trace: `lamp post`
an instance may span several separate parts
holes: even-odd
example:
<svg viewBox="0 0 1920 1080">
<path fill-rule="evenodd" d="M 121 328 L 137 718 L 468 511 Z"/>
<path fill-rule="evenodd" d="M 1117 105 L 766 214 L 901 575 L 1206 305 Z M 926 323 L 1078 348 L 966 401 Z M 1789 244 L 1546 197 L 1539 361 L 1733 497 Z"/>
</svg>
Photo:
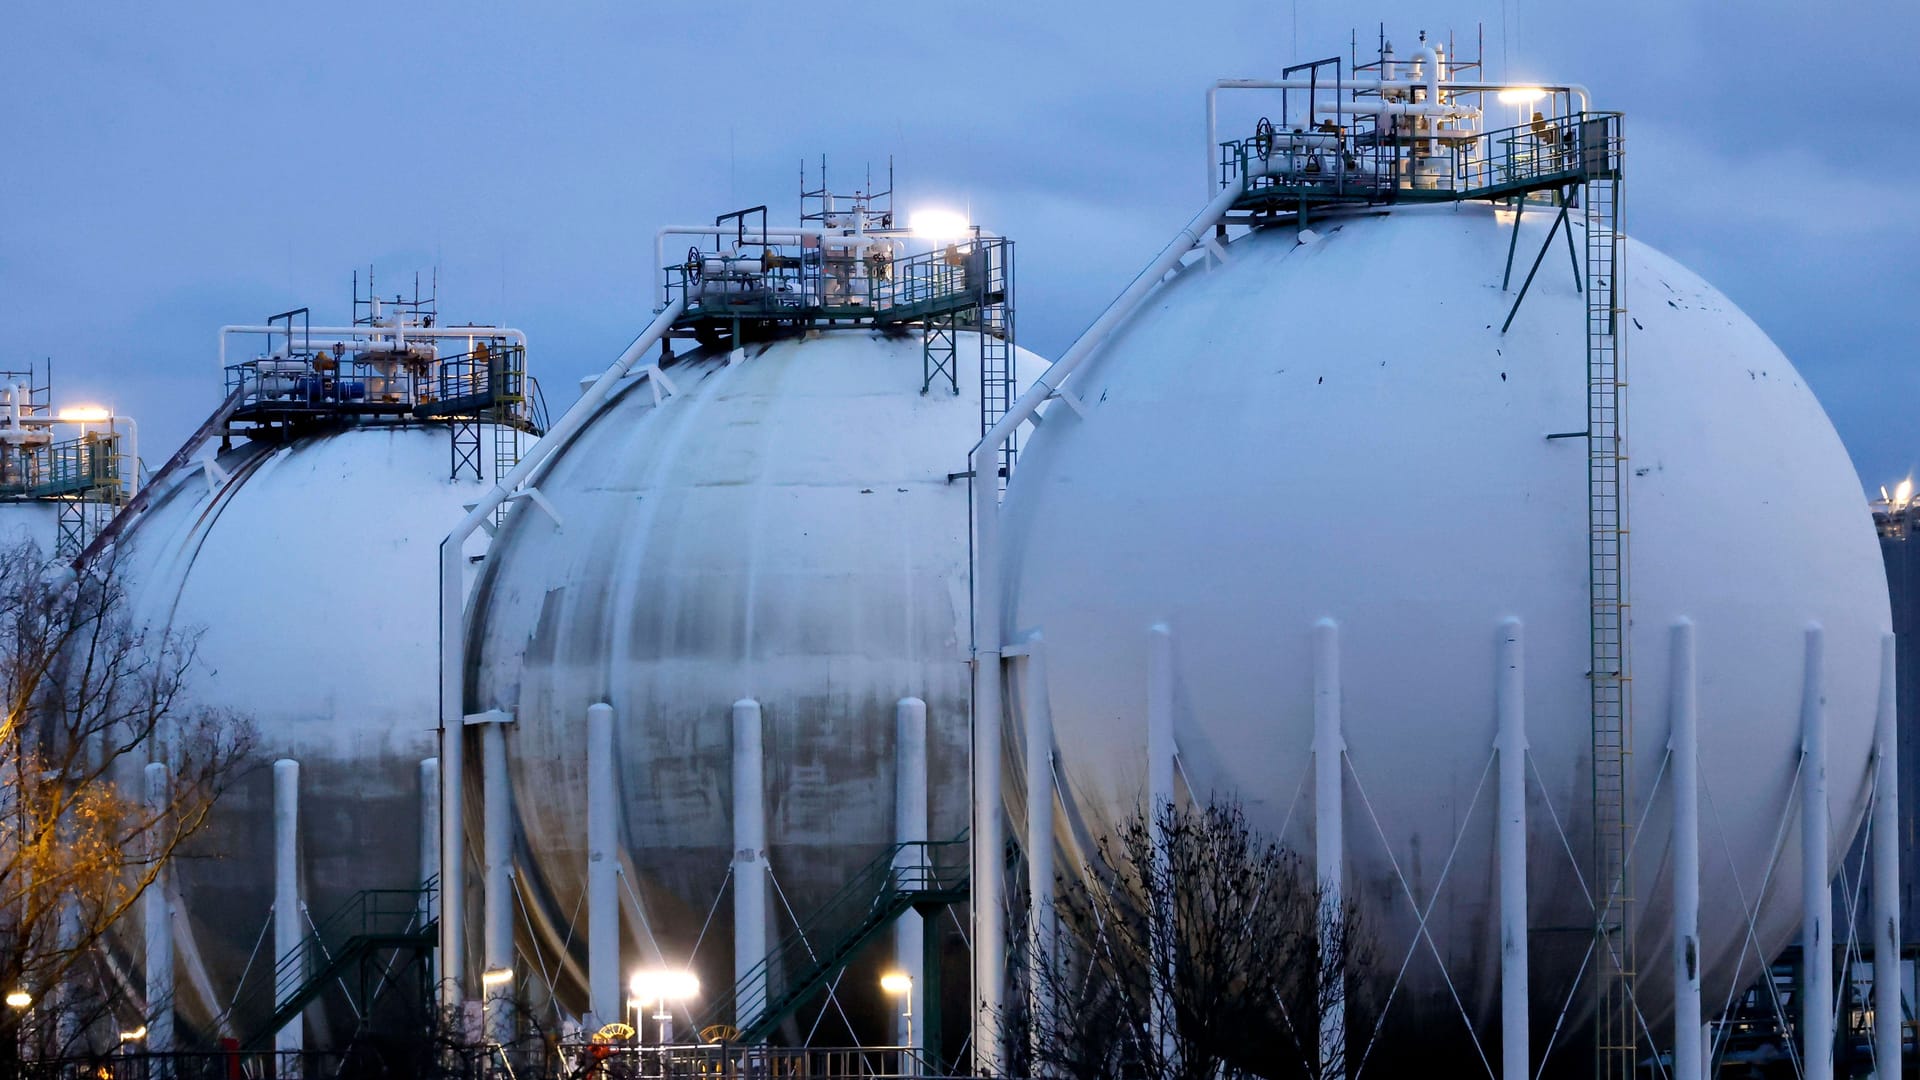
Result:
<svg viewBox="0 0 1920 1080">
<path fill-rule="evenodd" d="M 698 995 L 699 985 L 698 978 L 686 970 L 651 970 L 635 973 L 630 982 L 631 1000 L 636 1008 L 643 1008 L 648 1004 L 658 1004 L 659 1011 L 652 1017 L 660 1023 L 659 1044 L 664 1047 L 671 1043 L 673 1038 L 671 1006 L 688 1000 Z M 636 1033 L 642 1031 L 642 1024 L 636 1023 Z"/>
<path fill-rule="evenodd" d="M 919 1062 L 913 1051 L 915 1044 L 913 1033 L 913 980 L 910 975 L 899 972 L 891 972 L 882 976 L 880 983 L 882 990 L 888 995 L 900 998 L 903 1002 L 904 1039 L 903 1046 L 910 1059 L 912 1074 L 918 1074 Z"/>
<path fill-rule="evenodd" d="M 16 1060 L 24 1060 L 26 1055 L 25 1046 L 27 1034 L 27 1023 L 34 1000 L 30 992 L 22 988 L 17 988 L 5 995 L 4 1002 L 14 1013 L 15 1026 Z"/>
</svg>

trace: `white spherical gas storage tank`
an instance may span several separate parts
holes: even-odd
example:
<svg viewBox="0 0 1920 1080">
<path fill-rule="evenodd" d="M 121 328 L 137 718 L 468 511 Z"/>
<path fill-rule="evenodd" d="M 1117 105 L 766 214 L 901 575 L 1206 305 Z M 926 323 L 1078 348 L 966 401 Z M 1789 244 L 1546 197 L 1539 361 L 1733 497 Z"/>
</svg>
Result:
<svg viewBox="0 0 1920 1080">
<path fill-rule="evenodd" d="M 475 479 L 449 480 L 450 436 L 446 425 L 377 424 L 242 444 L 170 472 L 115 542 L 132 616 L 143 626 L 168 628 L 197 640 L 197 660 L 187 680 L 191 707 L 225 710 L 252 723 L 256 737 L 252 767 L 215 807 L 207 832 L 194 841 L 202 857 L 179 860 L 174 871 L 186 924 L 176 968 L 182 1012 L 195 1024 L 229 1007 L 258 948 L 230 1023 L 237 1036 L 252 1040 L 273 1008 L 274 800 L 273 761 L 285 758 L 299 762 L 298 865 L 300 902 L 317 924 L 362 889 L 414 889 L 421 884 L 421 761 L 435 756 L 437 543 L 483 488 Z M 351 1020 L 322 1005 L 308 1014 L 320 1032 Z"/>
<path fill-rule="evenodd" d="M 51 557 L 56 547 L 58 535 L 57 505 L 44 500 L 0 500 L 0 548 L 9 548 L 25 543 L 32 543 L 44 557 Z"/>
<path fill-rule="evenodd" d="M 778 941 L 896 838 L 897 704 L 909 696 L 925 702 L 932 838 L 954 837 L 966 826 L 970 626 L 966 457 L 981 428 L 979 337 L 957 335 L 957 394 L 941 378 L 924 394 L 920 330 L 904 333 L 835 328 L 680 356 L 658 377 L 632 376 L 534 480 L 541 500 L 520 500 L 488 554 L 469 607 L 468 713 L 499 709 L 514 716 L 506 735 L 519 829 L 518 878 L 543 934 L 571 939 L 577 965 L 559 990 L 568 1009 L 585 1012 L 589 706 L 613 706 L 624 930 L 619 986 L 634 966 L 691 967 L 703 986 L 695 1018 L 725 996 L 741 960 L 732 948 L 734 911 L 725 901 L 735 849 L 735 703 L 757 701 L 764 744 L 765 860 L 772 884 L 767 940 Z M 838 990 L 856 1018 L 877 1000 L 876 972 L 863 965 Z M 1016 350 L 1017 369 L 1030 378 L 1044 363 Z M 846 1038 L 830 1012 L 825 1044 Z M 884 1030 L 861 1030 L 866 1042 L 885 1041 Z M 556 941 L 538 942 L 551 964 Z"/>
<path fill-rule="evenodd" d="M 1587 411 L 1585 309 L 1559 236 L 1507 334 L 1500 329 L 1516 294 L 1501 289 L 1513 214 L 1465 203 L 1319 217 L 1307 233 L 1285 225 L 1252 232 L 1230 245 L 1224 265 L 1195 265 L 1172 278 L 1070 378 L 1082 409 L 1053 408 L 1023 451 L 1003 508 L 1003 639 L 1041 635 L 1067 813 L 1098 833 L 1141 804 L 1146 766 L 1149 631 L 1162 624 L 1171 636 L 1173 721 L 1184 790 L 1241 799 L 1253 823 L 1308 857 L 1314 852 L 1314 625 L 1336 624 L 1343 733 L 1346 885 L 1378 943 L 1365 994 L 1376 1012 L 1405 961 L 1375 1068 L 1395 1050 L 1466 1049 L 1469 1020 L 1489 1057 L 1497 1047 L 1500 979 L 1493 784 L 1496 637 L 1505 619 L 1523 622 L 1533 1047 L 1544 1048 L 1589 946 L 1592 831 L 1586 439 Z M 1655 249 L 1629 242 L 1623 272 L 1628 313 L 1633 812 L 1645 818 L 1632 858 L 1642 1011 L 1663 1043 L 1671 998 L 1670 777 L 1664 777 L 1671 626 L 1688 618 L 1697 633 L 1703 877 L 1700 954 L 1708 1016 L 1795 936 L 1801 914 L 1796 791 L 1808 626 L 1822 627 L 1834 868 L 1865 811 L 1881 637 L 1890 627 L 1885 582 L 1855 472 L 1818 402 L 1780 350 L 1721 293 Z M 1553 213 L 1533 210 L 1520 225 L 1518 282 Z M 1747 916 L 1784 827 L 1784 848 L 1748 932 Z M 1349 1033 L 1350 1063 L 1364 1051 L 1372 1020 Z"/>
</svg>

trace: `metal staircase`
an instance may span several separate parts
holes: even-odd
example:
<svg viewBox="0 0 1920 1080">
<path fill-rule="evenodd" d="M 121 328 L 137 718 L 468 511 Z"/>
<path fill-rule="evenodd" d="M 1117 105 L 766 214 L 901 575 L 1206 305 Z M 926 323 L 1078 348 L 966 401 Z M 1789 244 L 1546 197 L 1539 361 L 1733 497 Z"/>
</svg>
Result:
<svg viewBox="0 0 1920 1080">
<path fill-rule="evenodd" d="M 863 948 L 899 917 L 912 909 L 926 912 L 966 900 L 969 886 L 968 845 L 965 832 L 951 840 L 896 844 L 881 852 L 801 925 L 779 942 L 766 958 L 717 1001 L 698 1027 L 733 1024 L 739 1032 L 738 1043 L 763 1043 L 780 1023 L 840 975 Z M 774 980 L 784 974 L 781 985 L 775 990 Z"/>
<path fill-rule="evenodd" d="M 1588 489 L 1592 774 L 1598 992 L 1596 1019 L 1596 1075 L 1604 1080 L 1629 1080 L 1635 1075 L 1637 1036 L 1630 852 L 1631 841 L 1632 686 L 1630 657 L 1629 530 L 1627 490 L 1626 360 L 1622 327 L 1626 301 L 1619 277 L 1624 241 L 1621 226 L 1620 117 L 1590 117 L 1580 126 L 1581 208 L 1585 226 L 1585 328 L 1588 368 Z"/>
<path fill-rule="evenodd" d="M 373 1001 L 384 991 L 396 987 L 402 966 L 429 956 L 437 945 L 438 922 L 427 917 L 438 882 L 430 881 L 421 889 L 362 890 L 315 927 L 299 945 L 279 958 L 274 971 L 277 1006 L 267 1024 L 248 1041 L 247 1049 L 256 1049 L 270 1042 L 277 1031 L 298 1020 L 305 1008 L 336 981 L 348 992 L 349 1001 L 362 1029 L 369 1023 Z M 345 979 L 349 972 L 358 972 L 358 993 L 347 987 Z"/>
</svg>

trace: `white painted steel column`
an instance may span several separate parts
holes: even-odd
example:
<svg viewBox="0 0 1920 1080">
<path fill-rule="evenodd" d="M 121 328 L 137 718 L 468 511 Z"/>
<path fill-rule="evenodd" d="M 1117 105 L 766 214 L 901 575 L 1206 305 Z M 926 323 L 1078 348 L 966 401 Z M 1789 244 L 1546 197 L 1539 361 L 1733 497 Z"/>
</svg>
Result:
<svg viewBox="0 0 1920 1080">
<path fill-rule="evenodd" d="M 1053 778 L 1053 736 L 1044 662 L 1044 643 L 1037 634 L 1028 641 L 1022 702 L 1025 724 L 1026 797 L 1027 813 L 1026 847 L 1030 900 L 1028 919 L 1030 977 L 1030 1047 L 1035 1061 L 1054 1010 L 1052 975 L 1055 961 L 1055 823 L 1055 794 Z"/>
<path fill-rule="evenodd" d="M 1498 857 L 1501 930 L 1502 1080 L 1530 1080 L 1529 967 L 1526 810 L 1526 754 L 1528 747 L 1525 730 L 1523 625 L 1518 618 L 1503 620 L 1497 635 L 1496 688 L 1498 772 Z"/>
<path fill-rule="evenodd" d="M 300 988 L 306 965 L 296 964 L 279 967 L 285 958 L 303 946 L 306 936 L 300 904 L 297 852 L 298 846 L 299 764 L 291 759 L 279 759 L 272 766 L 274 818 L 274 956 L 280 976 L 275 995 L 276 1008 L 285 1002 Z M 302 1051 L 304 1042 L 304 1016 L 296 1016 L 275 1034 L 275 1050 L 284 1053 Z"/>
<path fill-rule="evenodd" d="M 1147 800 L 1155 879 L 1166 881 L 1168 855 L 1161 829 L 1161 816 L 1175 801 L 1174 673 L 1170 627 L 1157 623 L 1150 628 L 1147 679 Z M 1172 897 L 1156 894 L 1149 898 L 1153 905 L 1150 921 L 1151 972 L 1154 981 L 1151 990 L 1150 1037 L 1170 1063 L 1173 1044 L 1171 988 L 1161 976 L 1167 949 Z"/>
<path fill-rule="evenodd" d="M 431 882 L 436 882 L 439 871 L 439 795 L 439 758 L 421 759 L 418 768 L 419 800 L 419 860 L 418 883 L 423 889 Z M 438 914 L 438 896 L 423 894 L 421 902 L 421 918 L 423 924 L 432 921 Z"/>
<path fill-rule="evenodd" d="M 145 935 L 146 994 L 148 1007 L 146 1049 L 156 1053 L 172 1053 L 175 1010 L 174 939 L 167 884 L 170 868 L 162 862 L 142 898 Z M 147 809 L 154 822 L 149 846 L 155 858 L 162 857 L 168 827 L 166 823 L 170 801 L 169 766 L 154 761 L 145 766 L 144 774 Z"/>
<path fill-rule="evenodd" d="M 510 790 L 505 732 L 508 714 L 494 713 L 480 723 L 482 745 L 484 898 L 483 971 L 510 971 L 513 966 L 513 931 Z M 483 1006 L 488 1039 L 503 1043 L 511 1040 L 514 981 L 491 985 L 483 980 Z"/>
<path fill-rule="evenodd" d="M 1705 1076 L 1702 1054 L 1702 1014 L 1699 939 L 1700 877 L 1697 706 L 1697 690 L 1693 624 L 1683 617 L 1673 625 L 1671 642 L 1669 716 L 1673 782 L 1672 850 L 1674 919 L 1673 964 L 1675 995 L 1673 1080 L 1701 1080 Z"/>
<path fill-rule="evenodd" d="M 895 841 L 902 844 L 926 842 L 929 838 L 929 785 L 926 705 L 919 697 L 902 698 L 896 705 L 896 766 Z M 908 1009 L 913 1017 L 925 1017 L 924 918 L 919 912 L 910 910 L 899 917 L 894 930 L 894 967 L 911 978 Z M 896 1044 L 924 1048 L 925 1044 L 924 1024 L 916 1027 L 896 1018 Z M 901 863 L 921 866 L 928 858 L 925 849 L 902 851 Z"/>
<path fill-rule="evenodd" d="M 977 447 L 971 457 L 975 536 L 973 605 L 976 640 L 973 676 L 971 897 L 973 935 L 972 1042 L 976 1075 L 1003 1076 L 1005 1057 L 1001 1031 L 1006 944 L 1002 850 L 1004 834 L 1002 656 L 998 586 L 998 456 L 997 448 L 982 454 Z"/>
<path fill-rule="evenodd" d="M 593 1029 L 622 1017 L 620 958 L 620 915 L 618 901 L 618 806 L 614 749 L 614 709 L 607 703 L 590 705 L 587 718 L 588 828 L 588 975 Z"/>
<path fill-rule="evenodd" d="M 1875 734 L 1875 770 L 1872 831 L 1872 891 L 1871 906 L 1875 1061 L 1900 1062 L 1903 1016 L 1900 985 L 1899 822 L 1895 637 L 1891 633 L 1882 635 L 1880 658 L 1881 667 Z"/>
<path fill-rule="evenodd" d="M 1808 1080 L 1832 1080 L 1832 946 L 1830 927 L 1832 904 L 1829 870 L 1829 826 L 1823 669 L 1823 632 L 1816 623 L 1807 629 L 1802 710 L 1803 750 L 1802 803 L 1803 892 L 1804 916 L 1802 944 L 1803 973 L 1801 1029 L 1804 1035 L 1802 1075 Z"/>
<path fill-rule="evenodd" d="M 437 976 L 439 980 L 440 1004 L 444 1014 L 455 1015 L 464 1001 L 464 925 L 465 849 L 463 819 L 464 731 L 462 717 L 457 716 L 441 729 L 439 752 L 439 880 L 438 901 L 440 910 Z"/>
<path fill-rule="evenodd" d="M 764 741 L 762 711 L 758 701 L 743 698 L 732 705 L 733 864 L 734 972 L 735 987 L 743 985 L 747 976 L 768 957 L 768 872 L 766 860 L 766 817 L 764 787 Z M 734 1024 L 744 1027 L 760 1014 L 765 1002 L 766 982 L 762 982 L 735 1003 Z"/>
<path fill-rule="evenodd" d="M 1322 923 L 1326 933 L 1344 914 L 1344 886 L 1343 765 L 1345 746 L 1342 731 L 1338 625 L 1332 618 L 1322 618 L 1313 627 L 1314 742 L 1316 809 L 1316 876 L 1323 893 Z M 1344 1036 L 1344 987 L 1339 988 L 1322 1019 L 1319 1036 L 1320 1059 L 1324 1076 L 1330 1064 L 1342 1059 Z"/>
</svg>

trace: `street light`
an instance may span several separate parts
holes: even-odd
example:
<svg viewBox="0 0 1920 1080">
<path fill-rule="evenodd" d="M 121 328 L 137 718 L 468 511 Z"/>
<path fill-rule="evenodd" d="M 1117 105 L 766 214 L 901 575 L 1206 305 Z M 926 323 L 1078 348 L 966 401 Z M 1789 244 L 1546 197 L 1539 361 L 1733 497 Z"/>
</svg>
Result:
<svg viewBox="0 0 1920 1080">
<path fill-rule="evenodd" d="M 902 998 L 904 1005 L 903 1015 L 905 1030 L 904 1045 L 910 1052 L 914 1045 L 912 1003 L 913 978 L 909 975 L 901 972 L 890 972 L 883 975 L 880 981 L 881 988 L 888 995 Z"/>
<path fill-rule="evenodd" d="M 33 998 L 30 992 L 24 989 L 16 989 L 6 994 L 5 1001 L 6 1005 L 17 1010 L 25 1010 L 33 1004 Z"/>
</svg>

